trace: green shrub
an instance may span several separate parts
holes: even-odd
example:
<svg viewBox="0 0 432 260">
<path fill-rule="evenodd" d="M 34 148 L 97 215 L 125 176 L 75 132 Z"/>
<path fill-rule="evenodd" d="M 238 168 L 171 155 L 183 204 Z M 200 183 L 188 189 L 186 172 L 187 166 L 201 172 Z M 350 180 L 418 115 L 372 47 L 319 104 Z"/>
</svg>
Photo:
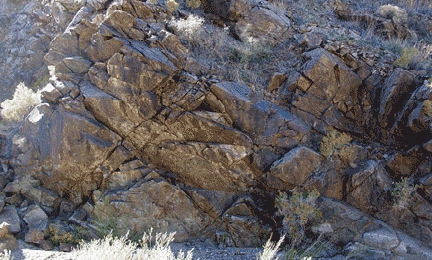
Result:
<svg viewBox="0 0 432 260">
<path fill-rule="evenodd" d="M 17 87 L 13 96 L 13 100 L 5 100 L 0 104 L 2 108 L 1 115 L 4 119 L 12 121 L 19 121 L 23 119 L 25 115 L 27 115 L 33 108 L 41 103 L 41 98 L 40 91 L 35 92 L 24 85 L 24 83 L 20 83 Z"/>
<path fill-rule="evenodd" d="M 76 232 L 69 232 L 62 230 L 62 228 L 58 225 L 54 224 L 50 224 L 47 231 L 49 238 L 49 239 L 55 247 L 56 246 L 60 245 L 60 243 L 65 243 L 72 244 L 76 245 L 82 241 L 82 236 Z"/>
<path fill-rule="evenodd" d="M 338 132 L 334 130 L 329 132 L 328 133 L 325 137 L 324 136 L 320 145 L 320 153 L 325 156 L 329 156 L 339 150 L 350 142 L 352 138 L 347 134 Z"/>
<path fill-rule="evenodd" d="M 404 48 L 401 53 L 400 57 L 394 62 L 394 66 L 397 67 L 404 68 L 408 68 L 409 64 L 412 63 L 413 59 L 419 54 L 419 51 L 415 48 Z"/>
<path fill-rule="evenodd" d="M 120 231 L 118 227 L 118 220 L 119 214 L 111 204 L 107 198 L 101 198 L 101 200 L 96 202 L 94 208 L 92 212 L 92 216 L 96 222 L 97 229 L 96 234 L 97 232 L 98 237 L 105 237 L 109 235 L 109 234 L 115 237 L 120 237 Z"/>
<path fill-rule="evenodd" d="M 392 197 L 393 195 L 394 201 L 393 208 L 398 209 L 404 209 L 408 207 L 411 200 L 410 196 L 418 187 L 417 185 L 411 186 L 408 178 L 404 178 L 399 182 L 393 183 L 394 187 L 391 191 Z"/>
<path fill-rule="evenodd" d="M 316 207 L 316 201 L 320 194 L 316 190 L 309 193 L 305 193 L 294 190 L 289 198 L 288 197 L 287 193 L 281 193 L 276 199 L 277 214 L 283 217 L 283 225 L 284 233 L 287 233 L 290 237 L 292 246 L 294 247 L 300 244 L 305 237 L 306 225 L 319 220 L 322 216 L 322 212 Z"/>
</svg>

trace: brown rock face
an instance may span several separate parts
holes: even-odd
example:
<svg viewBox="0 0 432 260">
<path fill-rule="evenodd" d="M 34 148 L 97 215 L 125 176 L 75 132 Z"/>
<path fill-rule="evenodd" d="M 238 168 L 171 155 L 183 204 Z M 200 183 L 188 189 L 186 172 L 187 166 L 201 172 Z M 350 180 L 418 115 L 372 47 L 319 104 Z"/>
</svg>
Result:
<svg viewBox="0 0 432 260">
<path fill-rule="evenodd" d="M 118 220 L 119 230 L 130 230 L 138 233 L 150 227 L 154 227 L 157 232 L 176 232 L 176 241 L 186 241 L 192 237 L 197 237 L 200 232 L 207 226 L 211 224 L 211 219 L 194 206 L 193 202 L 184 191 L 164 181 L 156 180 L 151 180 L 143 183 L 138 183 L 126 191 L 117 191 L 110 194 L 105 197 L 116 211 L 119 216 Z"/>
<path fill-rule="evenodd" d="M 179 29 L 172 31 L 167 21 L 176 16 L 205 11 L 205 17 L 229 25 L 231 41 L 247 40 L 245 34 L 266 41 L 278 40 L 290 45 L 294 34 L 291 20 L 267 1 L 242 0 L 222 1 L 202 1 L 203 10 L 167 12 L 161 5 L 138 0 L 116 1 L 95 0 L 79 1 L 62 0 L 54 15 L 60 24 L 66 23 L 61 6 L 77 12 L 66 29 L 52 40 L 44 60 L 53 72 L 42 93 L 43 101 L 9 134 L 0 133 L 1 167 L 0 222 L 8 222 L 11 234 L 26 230 L 25 240 L 49 248 L 43 233 L 48 221 L 56 217 L 84 227 L 100 227 L 113 219 L 119 230 L 141 232 L 152 227 L 158 232 L 176 232 L 176 241 L 201 240 L 210 239 L 227 246 L 261 246 L 272 232 L 278 232 L 280 216 L 275 215 L 275 194 L 296 189 L 306 192 L 317 190 L 323 196 L 318 203 L 326 222 L 312 230 L 322 230 L 325 226 L 334 231 L 327 236 L 331 242 L 346 249 L 364 245 L 378 248 L 371 259 L 392 254 L 423 256 L 432 256 L 427 247 L 396 229 L 401 229 L 431 246 L 432 152 L 432 97 L 430 83 L 424 82 L 427 73 L 397 69 L 386 75 L 378 75 L 372 62 L 360 60 L 347 46 L 332 50 L 321 29 L 297 28 L 304 34 L 295 36 L 300 45 L 288 47 L 294 61 L 281 61 L 277 71 L 270 72 L 269 83 L 263 86 L 234 81 L 223 74 L 224 66 L 217 66 L 194 53 L 195 46 L 183 44 Z M 395 183 L 408 176 L 413 189 L 409 196 L 411 204 L 403 210 L 393 208 Z M 341 144 L 327 135 L 336 131 L 349 135 L 348 141 Z M 355 14 L 339 10 L 338 15 L 346 19 Z M 319 148 L 326 141 L 326 152 Z"/>
<path fill-rule="evenodd" d="M 275 187 L 281 187 L 280 189 L 288 190 L 298 186 L 302 186 L 310 177 L 315 169 L 317 169 L 320 164 L 322 160 L 322 156 L 310 149 L 305 147 L 300 147 L 292 150 L 279 160 L 275 161 L 270 169 L 269 182 L 273 181 L 277 183 Z M 270 180 L 275 177 L 278 180 Z"/>
<path fill-rule="evenodd" d="M 386 173 L 382 165 L 375 161 L 368 161 L 364 166 L 358 167 L 353 169 L 347 173 L 349 177 L 347 188 L 348 195 L 346 201 L 365 212 L 372 214 L 380 210 L 386 203 L 386 193 L 391 187 L 391 179 Z"/>
</svg>

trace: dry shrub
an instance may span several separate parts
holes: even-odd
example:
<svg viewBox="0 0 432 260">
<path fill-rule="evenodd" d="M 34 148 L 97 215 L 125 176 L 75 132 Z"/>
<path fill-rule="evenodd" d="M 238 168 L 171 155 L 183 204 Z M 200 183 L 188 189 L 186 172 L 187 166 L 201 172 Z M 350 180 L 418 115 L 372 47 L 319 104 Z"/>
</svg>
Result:
<svg viewBox="0 0 432 260">
<path fill-rule="evenodd" d="M 432 45 L 423 43 L 417 43 L 414 47 L 401 49 L 403 50 L 402 51 L 400 57 L 394 62 L 394 66 L 397 67 L 409 69 L 417 69 L 421 68 L 423 62 L 428 58 L 432 51 Z"/>
<path fill-rule="evenodd" d="M 344 146 L 348 144 L 351 141 L 351 137 L 347 134 L 338 132 L 339 131 L 330 131 L 325 137 L 324 136 L 320 145 L 320 153 L 325 156 L 329 156 L 338 151 Z"/>
<path fill-rule="evenodd" d="M 24 85 L 24 83 L 20 83 L 17 87 L 13 96 L 13 100 L 5 100 L 0 104 L 2 108 L 1 115 L 4 119 L 12 121 L 19 121 L 23 119 L 25 115 L 27 115 L 33 108 L 41 103 L 41 98 L 40 91 L 35 92 Z"/>
<path fill-rule="evenodd" d="M 201 3 L 201 1 L 199 0 L 186 0 L 186 4 L 189 8 L 196 9 L 200 7 Z"/>
<path fill-rule="evenodd" d="M 7 260 L 14 259 L 11 256 L 11 251 L 9 250 L 4 250 L 4 252 L 0 252 L 0 260 Z"/>
<path fill-rule="evenodd" d="M 282 236 L 277 243 L 275 243 L 271 242 L 271 236 L 264 246 L 264 250 L 258 255 L 259 260 L 273 260 L 273 259 L 277 260 L 278 258 L 276 255 L 281 245 L 285 238 L 285 236 Z"/>
<path fill-rule="evenodd" d="M 166 3 L 167 9 L 169 13 L 171 13 L 177 10 L 179 6 L 179 4 L 174 0 L 167 0 Z"/>
<path fill-rule="evenodd" d="M 201 36 L 202 30 L 202 26 L 205 20 L 199 16 L 191 14 L 186 19 L 174 20 L 170 23 L 175 32 L 181 40 L 185 41 L 190 47 L 196 47 L 201 45 L 203 41 Z"/>
<path fill-rule="evenodd" d="M 393 6 L 395 5 L 387 4 L 389 5 L 384 5 L 379 8 L 378 11 L 380 14 L 389 19 L 392 19 L 394 23 L 399 24 L 404 24 L 407 22 L 408 18 L 407 12 L 403 9 L 397 6 Z"/>
<path fill-rule="evenodd" d="M 283 217 L 283 231 L 288 234 L 291 240 L 291 245 L 294 247 L 299 245 L 305 239 L 306 225 L 318 220 L 322 217 L 322 212 L 317 208 L 316 201 L 320 194 L 316 191 L 312 191 L 308 193 L 299 192 L 294 190 L 289 198 L 287 193 L 281 193 L 276 199 L 276 205 L 278 210 L 277 214 Z"/>
<path fill-rule="evenodd" d="M 392 189 L 391 193 L 394 199 L 394 203 L 393 207 L 396 209 L 405 209 L 408 207 L 411 200 L 411 194 L 419 187 L 416 185 L 410 185 L 409 180 L 408 178 L 403 178 L 400 182 L 392 183 L 394 184 L 394 188 Z"/>
<path fill-rule="evenodd" d="M 149 233 L 145 233 L 141 241 L 140 245 L 129 240 L 127 235 L 120 237 L 113 237 L 111 233 L 99 240 L 93 240 L 88 243 L 82 242 L 74 252 L 74 259 L 81 260 L 97 260 L 101 259 L 108 260 L 169 260 L 192 260 L 192 250 L 188 251 L 185 255 L 181 250 L 176 257 L 168 245 L 174 240 L 175 233 L 168 234 L 166 233 L 161 234 L 159 233 L 153 238 L 151 229 Z M 151 240 L 155 240 L 154 246 L 151 246 Z"/>
<path fill-rule="evenodd" d="M 424 112 L 428 117 L 432 117 L 432 101 L 430 100 L 425 100 L 423 103 L 423 108 Z"/>
</svg>

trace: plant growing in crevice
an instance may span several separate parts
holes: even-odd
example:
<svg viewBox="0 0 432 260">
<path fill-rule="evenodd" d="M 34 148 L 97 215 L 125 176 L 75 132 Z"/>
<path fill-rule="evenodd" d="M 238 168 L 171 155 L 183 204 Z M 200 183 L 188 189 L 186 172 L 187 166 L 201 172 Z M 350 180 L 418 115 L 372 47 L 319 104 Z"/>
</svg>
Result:
<svg viewBox="0 0 432 260">
<path fill-rule="evenodd" d="M 394 201 L 393 208 L 396 209 L 400 209 L 400 210 L 408 208 L 409 204 L 411 200 L 411 195 L 418 187 L 418 185 L 411 185 L 409 180 L 408 178 L 404 178 L 399 182 L 393 182 L 394 187 L 391 191 L 392 197 L 393 195 Z"/>
<path fill-rule="evenodd" d="M 118 228 L 118 221 L 119 213 L 115 209 L 109 202 L 108 198 L 102 198 L 96 202 L 94 208 L 92 212 L 93 218 L 95 219 L 97 228 L 96 232 L 99 237 L 105 237 L 109 234 L 115 237 L 119 237 L 120 231 Z"/>
<path fill-rule="evenodd" d="M 423 109 L 426 116 L 431 117 L 432 117 L 432 101 L 430 100 L 425 100 L 423 103 Z"/>
<path fill-rule="evenodd" d="M 320 145 L 320 153 L 325 156 L 327 157 L 341 150 L 342 147 L 346 146 L 350 142 L 352 138 L 347 134 L 338 132 L 338 131 L 333 130 L 333 131 L 328 132 L 326 136 L 324 136 Z"/>
<path fill-rule="evenodd" d="M 316 201 L 320 194 L 315 190 L 308 193 L 295 190 L 293 190 L 290 197 L 284 192 L 277 196 L 276 200 L 277 214 L 278 215 L 283 217 L 282 223 L 283 227 L 283 232 L 288 234 L 291 241 L 291 246 L 295 247 L 305 240 L 305 233 L 308 228 L 307 225 L 317 222 L 322 218 L 322 212 L 317 208 Z"/>
</svg>

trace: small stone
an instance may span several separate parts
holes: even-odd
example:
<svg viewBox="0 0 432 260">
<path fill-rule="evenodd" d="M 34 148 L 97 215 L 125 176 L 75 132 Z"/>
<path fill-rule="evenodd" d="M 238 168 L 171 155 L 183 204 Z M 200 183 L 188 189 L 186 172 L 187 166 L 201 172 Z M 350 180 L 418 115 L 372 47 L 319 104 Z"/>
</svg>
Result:
<svg viewBox="0 0 432 260">
<path fill-rule="evenodd" d="M 54 248 L 52 244 L 49 240 L 40 240 L 39 243 L 40 248 L 46 251 L 54 250 L 52 249 Z"/>
<path fill-rule="evenodd" d="M 40 242 L 40 241 L 44 239 L 44 232 L 40 230 L 36 229 L 30 229 L 25 235 L 25 242 L 39 244 Z"/>
<path fill-rule="evenodd" d="M 60 251 L 65 252 L 71 252 L 75 247 L 74 245 L 67 243 L 60 243 L 60 246 L 59 247 Z"/>
<path fill-rule="evenodd" d="M 42 89 L 41 93 L 43 97 L 49 101 L 54 102 L 56 102 L 62 95 L 53 85 L 49 83 Z"/>
<path fill-rule="evenodd" d="M 399 244 L 400 242 L 397 235 L 394 230 L 386 229 L 382 229 L 378 230 L 367 232 L 363 234 L 363 242 L 367 245 L 373 247 L 378 247 L 378 248 L 391 250 L 396 248 Z"/>
<path fill-rule="evenodd" d="M 85 209 L 81 208 L 80 208 L 76 210 L 75 210 L 73 214 L 69 219 L 70 222 L 77 224 L 81 223 L 80 222 L 85 220 L 88 214 L 87 213 Z"/>
<path fill-rule="evenodd" d="M 267 91 L 270 92 L 274 90 L 275 89 L 279 88 L 283 82 L 287 80 L 288 77 L 287 76 L 285 73 L 274 73 L 271 78 L 267 87 Z"/>
<path fill-rule="evenodd" d="M 14 251 L 18 249 L 19 245 L 15 237 L 11 236 L 11 237 L 3 239 L 0 239 L 0 252 L 4 252 L 5 250 Z"/>
<path fill-rule="evenodd" d="M 36 205 L 31 205 L 23 218 L 30 228 L 30 229 L 45 230 L 45 229 L 47 225 L 48 217 L 44 211 L 38 206 Z"/>
</svg>

